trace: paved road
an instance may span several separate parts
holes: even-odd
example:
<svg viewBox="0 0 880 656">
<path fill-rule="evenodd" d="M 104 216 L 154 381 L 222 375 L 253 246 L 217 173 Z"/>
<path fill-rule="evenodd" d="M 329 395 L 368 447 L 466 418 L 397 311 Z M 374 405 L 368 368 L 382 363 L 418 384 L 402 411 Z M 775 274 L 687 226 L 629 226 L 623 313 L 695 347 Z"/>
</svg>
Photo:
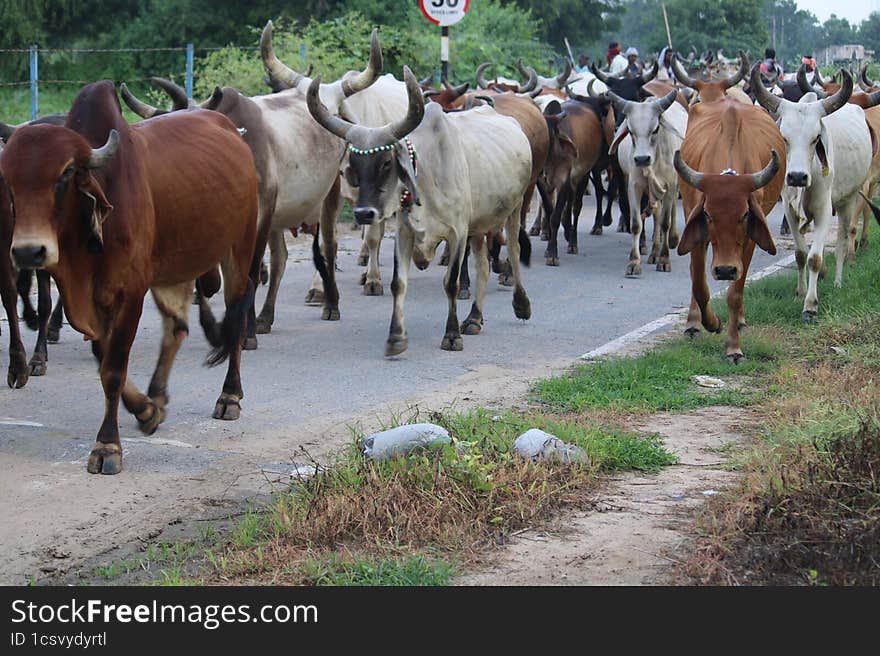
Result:
<svg viewBox="0 0 880 656">
<path fill-rule="evenodd" d="M 201 366 L 208 349 L 193 311 L 191 335 L 179 353 L 170 382 L 171 403 L 167 420 L 153 437 L 143 438 L 132 417 L 121 411 L 125 471 L 117 477 L 89 476 L 84 466 L 103 412 L 103 396 L 89 347 L 66 325 L 59 344 L 51 345 L 48 376 L 32 379 L 23 390 L 0 390 L 0 583 L 19 583 L 74 564 L 120 543 L 155 534 L 157 528 L 176 519 L 189 517 L 224 499 L 244 496 L 258 488 L 262 472 L 283 470 L 301 445 L 320 455 L 345 436 L 344 422 L 360 415 L 375 417 L 382 409 L 467 379 L 473 384 L 486 369 L 512 377 L 527 376 L 542 365 L 564 363 L 663 314 L 679 309 L 690 300 L 687 259 L 673 255 L 673 273 L 661 273 L 646 264 L 641 279 L 624 278 L 630 237 L 611 231 L 600 237 L 589 236 L 593 206 L 589 197 L 584 208 L 579 255 L 562 255 L 560 268 L 543 265 L 544 244 L 534 237 L 534 265 L 525 271 L 525 285 L 532 302 L 533 319 L 524 323 L 513 316 L 510 289 L 489 282 L 482 335 L 464 337 L 464 352 L 440 351 L 446 307 L 439 266 L 411 273 L 407 303 L 409 351 L 393 360 L 382 357 L 390 318 L 391 239 L 383 242 L 382 271 L 387 295 L 369 298 L 360 294 L 356 235 L 343 226 L 339 262 L 341 322 L 321 322 L 320 308 L 305 306 L 302 301 L 313 272 L 307 243 L 291 245 L 291 258 L 280 294 L 273 333 L 262 337 L 259 350 L 244 354 L 242 418 L 236 422 L 218 422 L 209 418 L 225 372 Z M 160 338 L 159 318 L 148 300 L 128 371 L 145 388 L 154 365 Z M 759 251 L 751 268 L 755 270 L 777 260 Z M 771 217 L 774 234 L 779 231 L 779 206 Z M 465 317 L 471 302 L 460 302 L 460 317 Z M 5 374 L 6 347 L 0 353 Z"/>
</svg>

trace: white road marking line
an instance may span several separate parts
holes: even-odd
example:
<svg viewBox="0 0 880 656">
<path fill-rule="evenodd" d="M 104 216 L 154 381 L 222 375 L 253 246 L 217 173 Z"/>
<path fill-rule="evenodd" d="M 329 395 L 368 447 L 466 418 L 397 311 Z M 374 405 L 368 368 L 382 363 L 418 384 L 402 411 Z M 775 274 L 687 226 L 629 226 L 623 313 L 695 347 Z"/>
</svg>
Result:
<svg viewBox="0 0 880 656">
<path fill-rule="evenodd" d="M 172 446 L 186 448 L 194 448 L 191 444 L 176 440 L 163 438 L 122 438 L 121 442 L 137 443 L 141 443 L 153 445 Z"/>
<path fill-rule="evenodd" d="M 679 320 L 687 315 L 688 307 L 679 311 L 669 313 L 580 356 L 580 360 L 593 360 L 613 354 L 622 350 L 626 347 L 648 335 L 672 325 Z M 746 282 L 752 282 L 776 273 L 796 262 L 794 253 L 748 276 Z M 722 295 L 726 292 L 727 286 L 712 295 L 713 299 Z"/>
<path fill-rule="evenodd" d="M 40 423 L 23 420 L 20 420 L 12 418 L 0 418 L 0 425 L 18 426 L 31 427 L 44 427 L 44 425 Z"/>
</svg>

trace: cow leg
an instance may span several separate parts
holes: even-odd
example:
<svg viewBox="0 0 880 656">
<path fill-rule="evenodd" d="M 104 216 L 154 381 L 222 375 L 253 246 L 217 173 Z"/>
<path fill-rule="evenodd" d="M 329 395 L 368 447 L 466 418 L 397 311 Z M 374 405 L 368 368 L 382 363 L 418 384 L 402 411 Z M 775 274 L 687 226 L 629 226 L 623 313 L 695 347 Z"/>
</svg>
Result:
<svg viewBox="0 0 880 656">
<path fill-rule="evenodd" d="M 824 247 L 830 227 L 832 209 L 830 199 L 818 212 L 814 207 L 804 207 L 808 217 L 812 213 L 814 225 L 814 236 L 807 259 L 808 273 L 808 287 L 803 308 L 803 319 L 808 322 L 814 321 L 818 312 L 818 294 L 817 290 L 818 280 L 824 264 Z M 842 239 L 846 239 L 845 233 Z"/>
<path fill-rule="evenodd" d="M 29 364 L 31 376 L 42 376 L 46 374 L 48 357 L 47 344 L 47 330 L 52 309 L 51 298 L 51 280 L 48 272 L 41 270 L 37 272 L 38 300 L 38 332 L 35 348 Z"/>
<path fill-rule="evenodd" d="M 855 262 L 856 211 L 857 201 L 861 198 L 856 194 L 845 201 L 838 212 L 838 235 L 836 253 L 836 268 L 835 287 L 842 287 L 844 262 Z"/>
<path fill-rule="evenodd" d="M 463 263 L 468 240 L 452 233 L 447 240 L 447 250 L 449 254 L 449 262 L 444 279 L 444 288 L 446 292 L 448 304 L 448 312 L 445 333 L 441 343 L 441 349 L 451 351 L 461 351 L 463 347 L 460 325 L 457 316 L 457 304 L 460 270 Z M 516 220 L 519 221 L 518 211 Z"/>
<path fill-rule="evenodd" d="M 517 231 L 517 214 L 513 213 L 507 219 L 508 246 L 508 255 L 514 282 L 514 291 L 512 303 L 515 315 L 519 319 L 528 320 L 531 316 L 531 308 L 530 301 L 523 286 L 520 266 L 522 257 L 522 263 L 528 265 L 530 254 L 521 252 L 520 241 Z"/>
<path fill-rule="evenodd" d="M 368 269 L 365 277 L 363 291 L 363 295 L 374 296 L 383 295 L 384 292 L 380 277 L 379 266 L 379 252 L 382 239 L 384 235 L 385 221 L 381 220 L 367 227 L 365 231 L 365 237 L 364 242 L 367 246 L 368 250 Z"/>
<path fill-rule="evenodd" d="M 362 241 L 357 262 L 358 266 L 368 266 L 370 257 L 370 247 L 367 241 L 368 234 L 370 226 L 363 225 L 361 230 L 362 234 Z"/>
<path fill-rule="evenodd" d="M 6 312 L 9 329 L 9 351 L 10 363 L 8 368 L 7 383 L 11 388 L 19 389 L 25 386 L 30 374 L 27 358 L 27 353 L 22 341 L 18 316 L 18 292 L 16 282 L 13 276 L 11 260 L 7 251 L 0 254 L 0 297 Z"/>
<path fill-rule="evenodd" d="M 603 231 L 603 223 L 604 215 L 602 209 L 602 204 L 604 192 L 601 179 L 601 171 L 598 167 L 594 167 L 589 176 L 593 184 L 596 194 L 596 212 L 593 225 L 590 232 L 591 235 L 601 235 Z"/>
<path fill-rule="evenodd" d="M 33 270 L 27 269 L 19 270 L 16 280 L 16 286 L 18 295 L 21 299 L 23 308 L 22 313 L 22 318 L 29 329 L 36 331 L 39 327 L 38 311 L 33 305 L 31 301 L 30 294 L 31 284 L 34 274 Z"/>
<path fill-rule="evenodd" d="M 461 325 L 461 333 L 468 335 L 476 335 L 481 331 L 483 320 L 482 311 L 486 288 L 490 275 L 486 244 L 486 237 L 482 235 L 475 235 L 469 238 L 469 251 L 473 252 L 477 281 L 475 296 L 470 313 Z"/>
<path fill-rule="evenodd" d="M 457 296 L 458 300 L 465 300 L 469 299 L 471 295 L 470 290 L 470 279 L 468 267 L 468 262 L 471 250 L 470 246 L 466 246 L 460 270 L 459 281 L 459 288 Z M 475 266 L 479 272 L 479 263 L 475 263 Z M 488 266 L 488 257 L 486 260 Z"/>
<path fill-rule="evenodd" d="M 545 263 L 549 266 L 559 266 L 558 249 L 558 233 L 561 216 L 565 208 L 569 201 L 572 191 L 569 183 L 565 183 L 557 194 L 555 206 L 552 215 L 550 219 L 548 244 L 545 253 Z"/>
<path fill-rule="evenodd" d="M 720 332 L 721 327 L 719 318 L 711 311 L 709 306 L 710 294 L 706 276 L 706 258 L 708 247 L 708 242 L 697 246 L 691 251 L 690 268 L 692 284 L 692 299 L 687 319 L 685 334 L 692 338 L 700 332 L 701 326 L 714 333 Z"/>
<path fill-rule="evenodd" d="M 587 174 L 577 185 L 572 203 L 572 209 L 570 225 L 570 231 L 568 237 L 568 254 L 578 254 L 578 228 L 579 218 L 583 205 L 583 198 L 591 177 Z M 599 198 L 597 191 L 597 203 Z"/>
<path fill-rule="evenodd" d="M 795 248 L 795 255 L 798 268 L 798 277 L 796 294 L 798 298 L 805 298 L 807 291 L 807 273 L 806 268 L 808 257 L 808 250 L 805 237 L 800 230 L 795 230 L 791 232 Z M 787 216 L 791 208 L 785 207 L 785 215 Z M 790 217 L 787 220 L 795 224 L 798 223 Z"/>
<path fill-rule="evenodd" d="M 143 294 L 135 294 L 123 301 L 122 307 L 118 309 L 110 335 L 99 342 L 93 342 L 93 352 L 100 362 L 99 369 L 101 381 L 105 397 L 105 415 L 97 435 L 96 443 L 90 454 L 87 465 L 87 472 L 95 474 L 119 474 L 122 470 L 122 449 L 119 437 L 118 422 L 118 411 L 120 398 L 127 379 L 127 369 L 130 351 L 137 329 L 143 306 Z M 148 405 L 144 402 L 144 411 Z"/>
<path fill-rule="evenodd" d="M 399 221 L 395 240 L 394 261 L 391 289 L 393 297 L 393 308 L 388 338 L 386 342 L 385 351 L 385 357 L 398 355 L 406 351 L 408 344 L 405 323 L 404 305 L 409 271 L 412 260 L 414 234 L 404 221 Z"/>
<path fill-rule="evenodd" d="M 728 287 L 727 296 L 727 303 L 729 312 L 728 331 L 726 342 L 726 358 L 733 364 L 738 364 L 744 357 L 740 344 L 740 331 L 746 327 L 743 299 L 743 292 L 749 267 L 752 259 L 756 243 L 749 239 L 743 248 L 742 264 L 743 268 L 741 276 Z"/>
<path fill-rule="evenodd" d="M 641 253 L 640 249 L 643 224 L 640 208 L 641 190 L 637 189 L 632 182 L 628 188 L 629 204 L 631 210 L 630 225 L 632 237 L 632 247 L 625 273 L 626 276 L 640 276 L 642 272 L 641 261 Z"/>
<path fill-rule="evenodd" d="M 60 339 L 60 332 L 63 320 L 63 304 L 61 298 L 59 297 L 50 316 L 47 332 L 47 341 L 50 343 L 58 343 Z"/>
<path fill-rule="evenodd" d="M 326 272 L 322 275 L 324 290 L 324 305 L 322 313 L 322 320 L 336 321 L 340 320 L 339 303 L 339 293 L 335 277 L 336 273 L 337 242 L 336 235 L 336 224 L 341 205 L 340 188 L 340 182 L 338 176 L 333 187 L 328 194 L 323 203 L 320 221 L 323 245 L 323 254 L 326 265 Z"/>
<path fill-rule="evenodd" d="M 858 249 L 865 249 L 869 246 L 868 234 L 872 213 L 867 203 L 862 200 L 862 228 L 861 237 L 858 243 Z M 869 198 L 873 198 L 876 193 L 878 184 L 875 182 L 869 184 L 866 196 Z"/>
<path fill-rule="evenodd" d="M 281 280 L 285 272 L 288 255 L 283 229 L 271 229 L 268 239 L 270 254 L 270 275 L 269 286 L 264 304 L 256 320 L 256 334 L 262 334 L 270 333 L 274 322 L 274 311 Z"/>
<path fill-rule="evenodd" d="M 675 219 L 677 192 L 667 192 L 658 213 L 662 217 L 658 220 L 655 216 L 655 232 L 656 232 L 658 221 L 660 225 L 660 239 L 659 254 L 656 261 L 656 267 L 657 271 L 666 272 L 671 272 L 670 250 L 671 244 L 670 231 Z M 655 234 L 655 244 L 657 237 Z"/>
<path fill-rule="evenodd" d="M 616 181 L 616 187 L 618 194 L 618 202 L 620 213 L 619 222 L 617 232 L 630 232 L 630 221 L 632 212 L 631 207 L 631 201 L 627 191 L 628 185 L 624 174 L 615 156 L 612 162 L 612 173 Z M 640 204 L 636 204 L 637 209 Z"/>
</svg>

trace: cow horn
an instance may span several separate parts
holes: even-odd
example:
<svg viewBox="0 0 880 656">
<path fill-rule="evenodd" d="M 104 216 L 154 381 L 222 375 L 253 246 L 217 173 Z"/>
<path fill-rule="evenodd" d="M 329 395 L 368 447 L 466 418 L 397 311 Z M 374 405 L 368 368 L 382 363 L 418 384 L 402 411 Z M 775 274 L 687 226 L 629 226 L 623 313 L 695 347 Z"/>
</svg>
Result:
<svg viewBox="0 0 880 656">
<path fill-rule="evenodd" d="M 677 52 L 672 58 L 672 64 L 673 72 L 677 80 L 682 84 L 689 87 L 694 88 L 698 81 L 688 76 L 684 68 L 680 62 L 680 58 Z"/>
<path fill-rule="evenodd" d="M 826 114 L 830 114 L 844 106 L 851 96 L 853 88 L 853 80 L 851 74 L 846 69 L 841 69 L 842 80 L 841 87 L 838 92 L 820 101 Z"/>
<path fill-rule="evenodd" d="M 155 116 L 167 113 L 167 110 L 161 109 L 148 104 L 140 100 L 132 94 L 125 83 L 121 83 L 120 88 L 120 94 L 125 104 L 137 115 L 145 119 Z"/>
<path fill-rule="evenodd" d="M 674 165 L 675 169 L 683 180 L 693 188 L 700 190 L 704 179 L 704 174 L 697 171 L 689 167 L 684 161 L 679 150 L 676 150 L 674 157 Z"/>
<path fill-rule="evenodd" d="M 537 74 L 534 68 L 528 67 L 527 69 L 528 79 L 525 86 L 520 85 L 517 93 L 528 93 L 535 90 L 538 85 L 538 79 Z"/>
<path fill-rule="evenodd" d="M 190 102 L 186 92 L 183 88 L 169 80 L 159 77 L 151 77 L 150 79 L 153 83 L 164 91 L 172 99 L 172 106 L 171 111 L 186 109 L 190 107 Z"/>
<path fill-rule="evenodd" d="M 428 98 L 439 95 L 443 92 L 442 91 L 435 89 L 429 89 L 424 91 L 423 92 L 423 96 L 424 98 Z M 421 84 L 420 87 L 422 86 Z"/>
<path fill-rule="evenodd" d="M 816 66 L 814 70 L 813 79 L 813 83 L 824 87 L 826 83 L 821 74 L 818 66 Z"/>
<path fill-rule="evenodd" d="M 871 89 L 876 87 L 877 83 L 870 80 L 867 76 L 868 63 L 862 65 L 860 69 L 858 79 L 859 83 L 863 90 L 867 92 Z"/>
<path fill-rule="evenodd" d="M 367 67 L 360 73 L 353 77 L 350 81 L 344 80 L 342 86 L 343 92 L 346 98 L 357 92 L 362 91 L 374 83 L 381 73 L 383 66 L 383 60 L 381 47 L 378 36 L 378 28 L 374 28 L 371 35 L 370 57 Z"/>
<path fill-rule="evenodd" d="M 263 64 L 269 79 L 269 84 L 274 90 L 278 90 L 294 88 L 299 82 L 303 80 L 304 76 L 280 61 L 275 54 L 272 43 L 273 24 L 269 19 L 261 35 L 260 42 L 260 51 Z"/>
<path fill-rule="evenodd" d="M 223 91 L 218 85 L 214 90 L 211 97 L 197 106 L 206 110 L 216 110 L 223 98 Z"/>
<path fill-rule="evenodd" d="M 867 98 L 867 108 L 873 107 L 880 103 L 880 90 L 872 92 L 866 92 Z"/>
<path fill-rule="evenodd" d="M 827 97 L 827 94 L 820 87 L 811 86 L 806 77 L 806 65 L 802 63 L 798 70 L 796 77 L 797 82 L 800 89 L 804 94 L 811 92 L 816 93 L 821 98 Z"/>
<path fill-rule="evenodd" d="M 570 61 L 566 58 L 564 69 L 562 73 L 557 76 L 556 81 L 558 86 L 563 86 L 567 81 L 571 74 L 572 70 L 572 66 Z"/>
<path fill-rule="evenodd" d="M 740 65 L 739 70 L 733 76 L 729 77 L 725 80 L 725 88 L 732 88 L 745 78 L 749 71 L 749 62 L 748 58 L 744 52 L 741 50 L 739 51 Z"/>
<path fill-rule="evenodd" d="M 674 89 L 664 96 L 654 101 L 660 109 L 660 113 L 665 112 L 672 104 L 676 99 L 677 94 L 677 90 Z"/>
<path fill-rule="evenodd" d="M 596 65 L 594 62 L 590 64 L 590 69 L 593 74 L 602 82 L 607 84 L 608 80 L 608 76 L 603 73 Z"/>
<path fill-rule="evenodd" d="M 587 86 L 588 96 L 591 98 L 597 99 L 601 97 L 601 95 L 595 92 L 593 88 L 594 83 L 597 78 L 594 78 L 589 81 Z M 574 97 L 569 87 L 567 85 L 566 89 L 569 93 L 569 97 Z"/>
<path fill-rule="evenodd" d="M 641 84 L 645 84 L 649 82 L 655 78 L 658 74 L 660 65 L 658 61 L 655 60 L 654 65 L 648 73 L 643 73 L 639 76 L 641 80 Z"/>
<path fill-rule="evenodd" d="M 483 89 L 487 89 L 489 85 L 485 79 L 483 74 L 486 68 L 487 68 L 491 65 L 488 61 L 484 63 L 480 64 L 476 71 L 476 81 L 479 88 Z"/>
<path fill-rule="evenodd" d="M 424 102 L 417 81 L 409 67 L 404 66 L 404 79 L 406 83 L 409 100 L 409 105 L 406 117 L 401 121 L 392 123 L 389 127 L 395 139 L 401 139 L 410 133 L 421 123 L 424 113 Z"/>
<path fill-rule="evenodd" d="M 625 114 L 626 108 L 633 102 L 624 99 L 619 96 L 613 92 L 609 90 L 607 94 L 611 101 L 615 109 L 615 111 L 621 114 Z"/>
<path fill-rule="evenodd" d="M 483 101 L 493 108 L 495 107 L 495 102 L 493 97 L 482 95 L 475 95 L 473 98 L 478 99 Z"/>
<path fill-rule="evenodd" d="M 320 74 L 312 80 L 307 91 L 307 105 L 310 113 L 317 122 L 330 132 L 343 140 L 347 139 L 348 133 L 355 125 L 337 116 L 330 114 L 319 98 L 319 92 L 321 81 Z"/>
<path fill-rule="evenodd" d="M 770 183 L 779 170 L 780 162 L 779 155 L 775 149 L 771 149 L 771 159 L 765 168 L 751 175 L 753 180 L 755 190 L 759 189 Z"/>
<path fill-rule="evenodd" d="M 16 127 L 5 123 L 0 121 L 0 141 L 6 142 L 12 136 L 16 129 Z"/>
<path fill-rule="evenodd" d="M 433 71 L 430 75 L 419 82 L 420 86 L 424 88 L 425 87 L 430 87 L 433 81 L 434 77 L 434 73 Z"/>
<path fill-rule="evenodd" d="M 521 58 L 516 61 L 516 67 L 524 79 L 528 80 L 530 75 L 527 68 L 525 67 Z"/>
<path fill-rule="evenodd" d="M 85 168 L 92 169 L 101 168 L 110 162 L 117 153 L 119 144 L 119 135 L 116 129 L 111 129 L 107 141 L 104 146 L 97 149 L 91 149 L 91 156 Z"/>
<path fill-rule="evenodd" d="M 760 76 L 760 63 L 756 62 L 752 67 L 750 77 L 751 87 L 756 98 L 762 107 L 773 113 L 777 112 L 781 99 L 770 93 L 764 86 Z"/>
</svg>

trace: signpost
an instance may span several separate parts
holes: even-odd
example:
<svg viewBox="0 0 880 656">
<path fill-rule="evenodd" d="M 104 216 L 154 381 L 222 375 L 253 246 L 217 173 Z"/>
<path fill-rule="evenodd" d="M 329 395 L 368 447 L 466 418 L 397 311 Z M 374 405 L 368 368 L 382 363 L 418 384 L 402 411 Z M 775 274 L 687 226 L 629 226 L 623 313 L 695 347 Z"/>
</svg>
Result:
<svg viewBox="0 0 880 656">
<path fill-rule="evenodd" d="M 448 75 L 449 47 L 449 26 L 456 24 L 463 19 L 469 8 L 470 0 L 420 0 L 420 9 L 427 20 L 441 27 L 441 78 L 445 79 Z"/>
</svg>

